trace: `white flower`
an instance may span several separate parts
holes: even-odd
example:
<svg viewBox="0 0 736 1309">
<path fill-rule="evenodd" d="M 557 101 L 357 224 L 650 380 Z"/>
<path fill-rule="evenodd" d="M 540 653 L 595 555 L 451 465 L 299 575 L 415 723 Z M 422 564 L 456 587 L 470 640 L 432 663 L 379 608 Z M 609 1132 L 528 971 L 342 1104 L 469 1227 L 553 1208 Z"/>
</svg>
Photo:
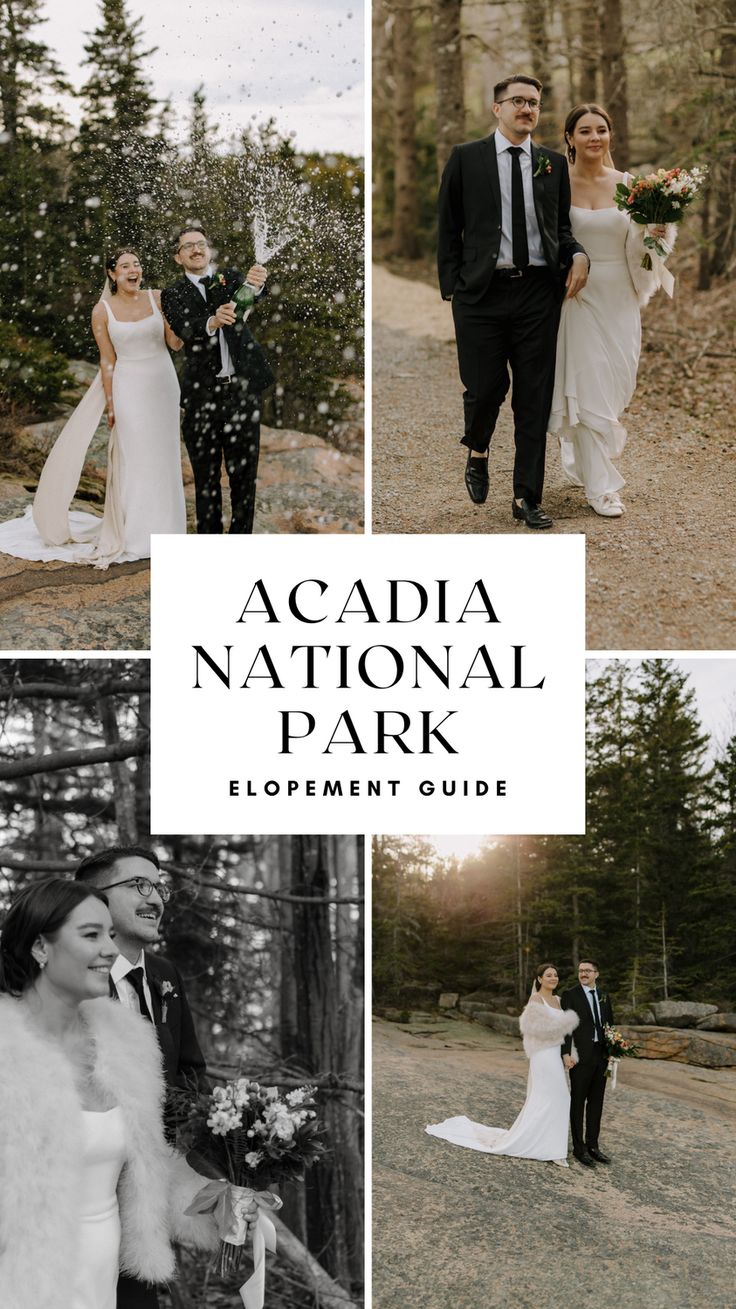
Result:
<svg viewBox="0 0 736 1309">
<path fill-rule="evenodd" d="M 254 1169 L 260 1164 L 263 1158 L 262 1152 L 258 1151 L 254 1151 L 246 1154 L 245 1157 L 245 1161 L 247 1166 Z"/>
<path fill-rule="evenodd" d="M 306 1088 L 302 1087 L 303 1088 L 298 1088 L 288 1093 L 285 1098 L 288 1104 L 293 1105 L 301 1104 L 307 1096 Z"/>
<path fill-rule="evenodd" d="M 265 1096 L 268 1101 L 273 1101 L 278 1100 L 279 1096 L 279 1092 L 277 1087 L 273 1086 L 265 1088 Z"/>
<path fill-rule="evenodd" d="M 229 1131 L 240 1125 L 240 1113 L 231 1109 L 220 1108 L 213 1111 L 207 1121 L 207 1125 L 215 1135 L 225 1135 Z"/>
</svg>

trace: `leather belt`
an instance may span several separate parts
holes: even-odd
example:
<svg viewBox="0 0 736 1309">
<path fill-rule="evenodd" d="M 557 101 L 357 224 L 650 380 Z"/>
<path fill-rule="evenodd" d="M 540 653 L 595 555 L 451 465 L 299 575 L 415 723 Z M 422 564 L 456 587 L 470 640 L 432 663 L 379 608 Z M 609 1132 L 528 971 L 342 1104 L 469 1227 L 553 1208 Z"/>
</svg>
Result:
<svg viewBox="0 0 736 1309">
<path fill-rule="evenodd" d="M 547 265 L 540 266 L 536 265 L 528 265 L 525 269 L 509 268 L 496 268 L 494 271 L 494 277 L 505 280 L 521 278 L 525 276 L 547 273 L 550 271 Z"/>
</svg>

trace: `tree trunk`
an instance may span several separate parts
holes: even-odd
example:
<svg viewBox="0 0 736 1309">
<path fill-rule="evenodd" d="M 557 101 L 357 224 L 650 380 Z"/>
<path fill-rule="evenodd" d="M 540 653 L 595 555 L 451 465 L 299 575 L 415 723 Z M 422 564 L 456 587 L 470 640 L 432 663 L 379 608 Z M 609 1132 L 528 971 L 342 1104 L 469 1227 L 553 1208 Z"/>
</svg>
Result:
<svg viewBox="0 0 736 1309">
<path fill-rule="evenodd" d="M 616 167 L 622 171 L 627 171 L 630 161 L 630 152 L 628 122 L 628 100 L 626 67 L 624 54 L 625 40 L 621 0 L 609 0 L 601 8 L 601 56 L 603 79 L 604 106 L 611 116 L 614 128 L 613 155 Z"/>
<path fill-rule="evenodd" d="M 736 159 L 733 149 L 732 133 L 729 133 L 720 153 L 714 175 L 715 239 L 709 271 L 716 276 L 727 275 L 731 273 L 736 250 L 736 230 L 734 216 L 734 196 L 736 188 Z M 720 37 L 720 57 L 719 64 L 724 86 L 723 96 L 733 99 L 736 76 L 736 0 L 726 0 Z"/>
<path fill-rule="evenodd" d="M 451 148 L 465 139 L 465 111 L 461 21 L 462 0 L 433 0 L 432 15 L 432 29 L 436 99 L 436 133 L 438 178 L 442 175 Z"/>
<path fill-rule="evenodd" d="M 396 0 L 393 23 L 393 62 L 395 90 L 394 149 L 394 205 L 392 253 L 397 256 L 414 259 L 418 252 L 418 191 L 416 135 L 414 22 L 410 0 Z"/>
<path fill-rule="evenodd" d="M 147 840 L 151 830 L 150 815 L 150 790 L 151 780 L 150 751 L 137 758 L 135 770 L 135 817 L 138 837 Z M 150 693 L 144 692 L 138 696 L 138 719 L 141 730 L 150 734 Z"/>
<path fill-rule="evenodd" d="M 669 995 L 668 958 L 667 949 L 666 908 L 664 902 L 661 904 L 661 925 L 662 971 L 663 993 L 663 999 L 668 1001 Z"/>
<path fill-rule="evenodd" d="M 583 3 L 581 20 L 581 45 L 580 72 L 577 98 L 579 103 L 596 102 L 598 97 L 598 81 L 600 62 L 601 30 L 598 14 L 595 8 L 588 3 Z"/>
<path fill-rule="evenodd" d="M 547 29 L 547 9 L 546 0 L 524 0 L 524 18 L 531 57 L 532 74 L 544 85 L 541 94 L 543 106 L 540 112 L 537 133 L 539 140 L 556 139 L 558 129 L 552 80 Z"/>
<path fill-rule="evenodd" d="M 121 844 L 134 844 L 137 840 L 135 790 L 132 776 L 125 759 L 111 760 L 110 769 L 113 785 L 116 824 Z M 102 696 L 99 701 L 99 712 L 106 743 L 114 749 L 119 747 L 121 739 L 114 704 L 110 697 Z"/>
</svg>

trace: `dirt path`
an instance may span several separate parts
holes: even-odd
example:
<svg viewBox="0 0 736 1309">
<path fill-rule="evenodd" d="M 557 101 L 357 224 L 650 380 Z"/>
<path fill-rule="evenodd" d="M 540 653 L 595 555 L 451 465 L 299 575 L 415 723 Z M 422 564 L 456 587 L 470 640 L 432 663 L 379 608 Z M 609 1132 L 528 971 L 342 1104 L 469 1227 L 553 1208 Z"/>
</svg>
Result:
<svg viewBox="0 0 736 1309">
<path fill-rule="evenodd" d="M 727 649 L 736 647 L 736 547 L 735 442 L 728 365 L 696 314 L 716 311 L 727 339 L 730 325 L 723 306 L 690 297 L 682 287 L 676 304 L 656 302 L 647 310 L 639 389 L 626 418 L 630 438 L 619 465 L 628 482 L 623 494 L 627 512 L 620 520 L 601 519 L 586 505 L 582 493 L 562 480 L 556 447 L 550 442 L 544 503 L 559 532 L 585 532 L 587 544 L 587 649 Z M 513 438 L 509 406 L 505 405 L 496 431 L 490 465 L 491 489 L 485 506 L 473 506 L 463 484 L 462 390 L 457 371 L 451 311 L 432 286 L 395 275 L 379 265 L 374 271 L 373 404 L 373 527 L 376 532 L 437 533 L 523 533 L 529 529 L 513 523 L 510 515 Z M 695 353 L 704 350 L 695 363 L 677 355 L 681 335 Z"/>
<path fill-rule="evenodd" d="M 705 1070 L 655 1061 L 622 1064 L 616 1091 L 607 1090 L 602 1142 L 614 1157 L 611 1167 L 586 1170 L 573 1162 L 567 1172 L 545 1163 L 479 1154 L 425 1136 L 423 1127 L 458 1112 L 495 1126 L 511 1125 L 525 1094 L 527 1066 L 519 1041 L 471 1023 L 446 1019 L 399 1026 L 379 1021 L 373 1025 L 373 1309 L 537 1309 L 551 1305 L 577 1309 L 593 1304 L 599 1309 L 732 1309 L 735 1236 L 733 1142 L 736 1123 L 736 1070 Z"/>
</svg>

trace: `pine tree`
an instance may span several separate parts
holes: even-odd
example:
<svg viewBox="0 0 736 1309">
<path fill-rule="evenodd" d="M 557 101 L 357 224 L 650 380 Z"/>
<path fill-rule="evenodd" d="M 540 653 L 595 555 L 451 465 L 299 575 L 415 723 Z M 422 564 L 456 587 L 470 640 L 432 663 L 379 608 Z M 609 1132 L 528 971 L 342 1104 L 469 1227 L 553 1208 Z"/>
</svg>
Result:
<svg viewBox="0 0 736 1309">
<path fill-rule="evenodd" d="M 45 337 L 53 310 L 53 275 L 64 256 L 65 243 L 61 219 L 64 163 L 61 148 L 67 126 L 62 114 L 49 98 L 71 90 L 45 43 L 36 37 L 34 29 L 44 20 L 39 0 L 0 0 L 0 215 L 2 219 L 5 256 L 0 277 L 0 311 L 5 320 Z"/>
<path fill-rule="evenodd" d="M 141 29 L 143 20 L 129 18 L 126 0 L 101 0 L 100 23 L 86 41 L 84 62 L 91 72 L 80 93 L 85 108 L 74 148 L 71 175 L 71 216 L 75 230 L 79 286 L 90 287 L 81 307 L 88 311 L 103 281 L 105 259 L 117 246 L 133 246 L 139 253 L 149 284 L 155 284 L 169 265 L 165 254 L 171 219 L 166 173 L 168 147 L 155 122 L 155 104 L 143 64 L 155 50 L 143 48 Z M 79 324 L 80 342 L 88 338 L 86 311 Z"/>
<path fill-rule="evenodd" d="M 667 999 L 678 986 L 678 962 L 687 941 L 690 916 L 689 894 L 693 879 L 706 853 L 701 824 L 704 780 L 703 762 L 708 738 L 701 728 L 694 704 L 694 691 L 687 689 L 687 676 L 668 660 L 644 660 L 641 666 L 641 679 L 635 691 L 634 744 L 643 829 L 641 841 L 643 911 L 648 923 L 648 971 L 655 995 Z"/>
</svg>

